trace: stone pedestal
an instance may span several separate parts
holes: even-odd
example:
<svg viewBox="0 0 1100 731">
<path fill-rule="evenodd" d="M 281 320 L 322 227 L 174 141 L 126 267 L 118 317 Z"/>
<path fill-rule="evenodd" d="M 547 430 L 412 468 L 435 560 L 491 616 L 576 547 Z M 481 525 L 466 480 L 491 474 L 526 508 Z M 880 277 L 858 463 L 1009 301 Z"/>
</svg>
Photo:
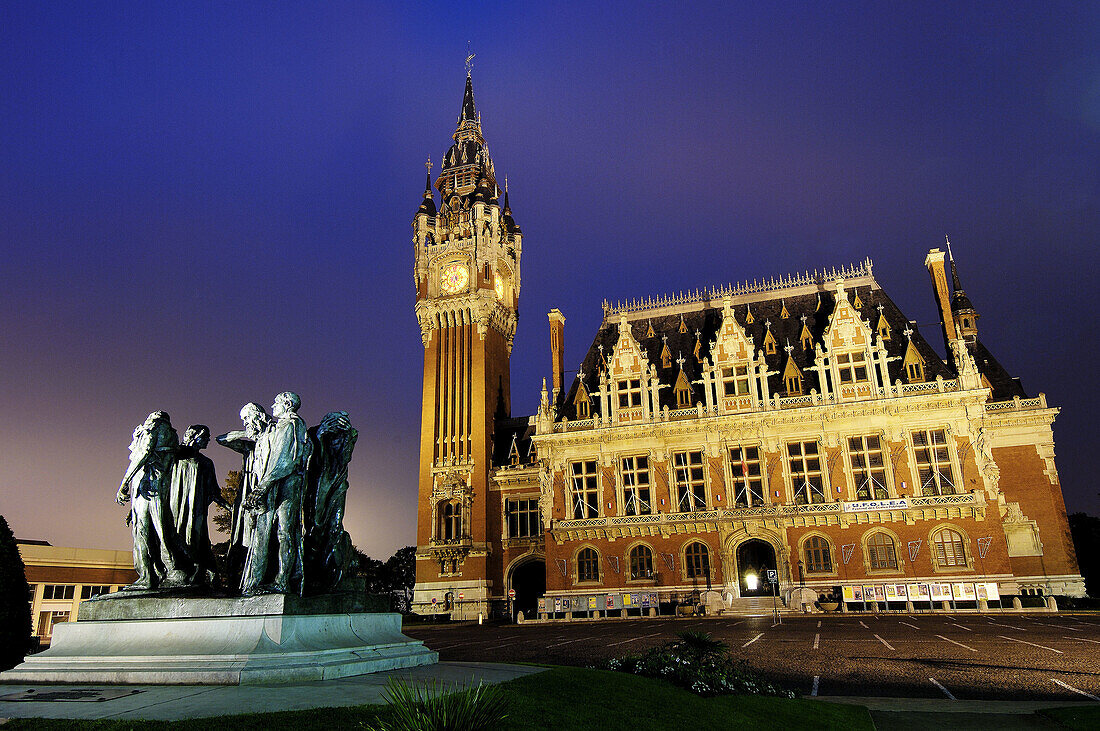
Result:
<svg viewBox="0 0 1100 731">
<path fill-rule="evenodd" d="M 435 663 L 439 655 L 401 633 L 401 615 L 391 612 L 371 611 L 372 597 L 361 595 L 333 595 L 305 598 L 277 595 L 242 598 L 131 597 L 116 595 L 82 604 L 79 621 L 55 625 L 51 647 L 1 675 L 3 682 L 34 683 L 190 684 L 227 685 L 285 683 L 322 680 Z"/>
</svg>

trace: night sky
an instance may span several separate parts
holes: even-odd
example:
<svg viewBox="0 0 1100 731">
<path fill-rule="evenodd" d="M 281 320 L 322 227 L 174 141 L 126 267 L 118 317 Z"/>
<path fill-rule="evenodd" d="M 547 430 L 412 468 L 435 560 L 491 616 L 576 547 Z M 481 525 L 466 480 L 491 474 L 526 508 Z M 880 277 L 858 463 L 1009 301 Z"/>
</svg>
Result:
<svg viewBox="0 0 1100 731">
<path fill-rule="evenodd" d="M 772 10 L 769 3 L 535 3 L 341 4 L 0 3 L 0 508 L 18 536 L 77 546 L 129 548 L 123 509 L 113 503 L 133 428 L 153 409 L 168 410 L 178 431 L 201 421 L 216 434 L 239 427 L 239 406 L 295 389 L 310 425 L 334 408 L 348 411 L 361 434 L 352 466 L 346 525 L 358 546 L 381 558 L 414 541 L 422 347 L 414 310 L 412 217 L 422 197 L 426 157 L 438 161 L 449 144 L 460 108 L 468 40 L 475 54 L 474 93 L 499 178 L 509 177 L 513 214 L 524 230 L 522 314 L 512 359 L 514 414 L 532 414 L 550 365 L 546 311 L 557 306 L 566 316 L 566 367 L 576 369 L 601 320 L 601 303 L 874 259 L 876 278 L 942 353 L 924 256 L 949 233 L 964 286 L 982 316 L 980 337 L 1013 375 L 1063 409 L 1055 425 L 1058 464 L 1068 508 L 1100 513 L 1095 464 L 1098 344 L 1096 275 L 1100 237 L 1100 3 L 921 3 L 809 4 Z M 236 454 L 214 444 L 209 450 L 221 475 L 240 464 Z"/>
</svg>

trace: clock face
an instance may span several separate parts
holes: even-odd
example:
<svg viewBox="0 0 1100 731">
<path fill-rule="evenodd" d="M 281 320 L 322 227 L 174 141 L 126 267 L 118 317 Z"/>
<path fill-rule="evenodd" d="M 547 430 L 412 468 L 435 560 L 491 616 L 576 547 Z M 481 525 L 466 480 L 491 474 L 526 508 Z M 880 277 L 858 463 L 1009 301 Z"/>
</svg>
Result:
<svg viewBox="0 0 1100 731">
<path fill-rule="evenodd" d="M 499 300 L 504 300 L 504 281 L 502 277 L 497 273 L 494 278 L 494 285 L 497 296 Z"/>
<path fill-rule="evenodd" d="M 465 265 L 458 263 L 452 263 L 444 267 L 441 272 L 440 281 L 440 286 L 443 292 L 450 294 L 454 294 L 465 290 L 469 281 L 469 271 Z"/>
</svg>

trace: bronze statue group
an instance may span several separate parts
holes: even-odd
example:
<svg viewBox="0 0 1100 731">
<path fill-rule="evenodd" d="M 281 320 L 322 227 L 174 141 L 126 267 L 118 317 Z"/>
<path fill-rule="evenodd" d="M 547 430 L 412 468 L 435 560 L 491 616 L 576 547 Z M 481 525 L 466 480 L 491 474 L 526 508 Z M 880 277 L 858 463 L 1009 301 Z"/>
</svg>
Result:
<svg viewBox="0 0 1100 731">
<path fill-rule="evenodd" d="M 119 504 L 132 503 L 127 520 L 132 526 L 134 566 L 139 578 L 126 589 L 133 591 L 218 590 L 220 584 L 245 596 L 274 593 L 313 594 L 334 590 L 344 576 L 353 554 L 350 537 L 342 527 L 349 465 L 357 434 L 344 411 L 329 412 L 316 427 L 308 428 L 297 413 L 301 399 L 292 391 L 276 395 L 270 416 L 259 403 L 247 403 L 240 412 L 243 429 L 217 436 L 217 442 L 243 455 L 240 486 L 232 506 L 223 499 L 212 461 L 201 452 L 210 442 L 210 430 L 204 425 L 188 426 L 182 445 L 167 413 L 155 410 L 133 433 L 130 463 L 117 494 Z M 232 511 L 231 533 L 223 577 L 219 577 L 207 527 L 208 507 L 215 503 Z"/>
</svg>

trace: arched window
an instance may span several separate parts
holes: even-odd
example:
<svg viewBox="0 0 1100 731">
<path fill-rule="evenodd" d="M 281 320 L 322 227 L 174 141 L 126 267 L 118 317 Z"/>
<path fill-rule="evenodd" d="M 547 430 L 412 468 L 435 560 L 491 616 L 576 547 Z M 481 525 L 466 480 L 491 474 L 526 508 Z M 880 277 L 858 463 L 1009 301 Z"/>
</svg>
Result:
<svg viewBox="0 0 1100 731">
<path fill-rule="evenodd" d="M 648 546 L 643 545 L 639 545 L 632 548 L 629 555 L 630 561 L 630 577 L 632 580 L 645 579 L 653 578 L 653 557 L 652 552 Z"/>
<path fill-rule="evenodd" d="M 461 509 L 460 505 L 454 502 L 446 502 L 443 507 L 441 519 L 441 537 L 445 540 L 454 540 L 460 538 L 462 534 L 461 517 Z"/>
<path fill-rule="evenodd" d="M 831 550 L 828 542 L 823 536 L 811 536 L 804 544 L 804 568 L 807 573 L 827 573 L 832 571 Z"/>
<path fill-rule="evenodd" d="M 959 532 L 950 528 L 945 528 L 935 535 L 933 541 L 935 554 L 938 565 L 942 567 L 967 566 L 965 540 Z"/>
<path fill-rule="evenodd" d="M 693 542 L 686 547 L 685 554 L 685 569 L 687 578 L 706 578 L 709 574 L 709 551 L 705 544 L 698 542 Z"/>
<path fill-rule="evenodd" d="M 577 578 L 578 582 L 588 582 L 599 581 L 599 555 L 596 550 L 589 548 L 584 548 L 577 554 Z"/>
<path fill-rule="evenodd" d="M 885 533 L 880 532 L 872 535 L 868 541 L 868 552 L 871 569 L 898 569 L 898 564 L 895 544 L 892 537 Z"/>
</svg>

